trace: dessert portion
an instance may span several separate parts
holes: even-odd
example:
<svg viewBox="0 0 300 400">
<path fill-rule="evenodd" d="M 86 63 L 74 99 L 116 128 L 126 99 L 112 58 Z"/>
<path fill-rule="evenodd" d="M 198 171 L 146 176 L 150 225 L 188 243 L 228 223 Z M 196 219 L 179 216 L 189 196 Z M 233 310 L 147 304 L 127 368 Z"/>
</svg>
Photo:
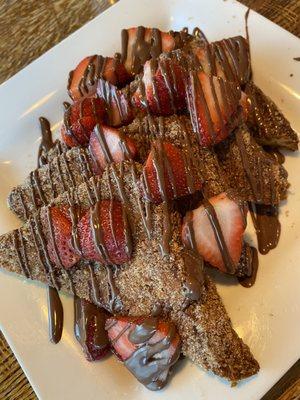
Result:
<svg viewBox="0 0 300 400">
<path fill-rule="evenodd" d="M 258 365 L 247 348 L 234 332 L 229 319 L 226 315 L 214 285 L 202 270 L 201 258 L 189 250 L 185 250 L 180 239 L 181 218 L 175 211 L 166 216 L 166 210 L 163 204 L 155 206 L 143 199 L 136 183 L 136 174 L 142 167 L 132 162 L 126 161 L 120 164 L 109 166 L 101 179 L 90 179 L 89 188 L 84 183 L 76 189 L 71 204 L 71 208 L 66 208 L 70 199 L 67 192 L 55 199 L 52 206 L 44 207 L 19 229 L 0 238 L 0 251 L 1 267 L 49 284 L 65 291 L 86 299 L 112 312 L 137 316 L 150 315 L 159 304 L 162 314 L 171 319 L 177 327 L 183 344 L 183 352 L 200 365 L 232 380 L 237 380 L 250 375 L 257 371 Z M 108 199 L 112 195 L 114 201 L 122 202 L 129 222 L 126 229 L 133 228 L 131 242 L 122 227 L 120 220 L 115 223 L 114 235 L 111 232 L 112 227 L 107 226 L 107 218 L 113 226 L 116 216 L 116 211 L 104 218 L 99 215 L 99 204 L 108 200 L 97 200 L 96 195 L 101 199 Z M 74 215 L 67 216 L 66 212 L 72 214 L 72 209 L 89 207 L 92 196 L 95 206 L 88 211 L 93 215 L 89 226 L 84 213 L 75 226 Z M 116 239 L 118 250 L 105 239 L 107 235 Z M 123 265 L 117 266 L 113 264 L 116 259 L 108 260 L 114 255 L 123 256 L 116 261 Z M 90 264 L 99 255 L 102 263 Z M 198 354 L 193 352 L 203 346 L 202 352 Z M 76 238 L 80 248 L 80 253 L 75 246 Z M 106 248 L 108 254 L 103 253 Z"/>
<path fill-rule="evenodd" d="M 61 129 L 61 140 L 53 143 L 50 126 L 46 119 L 41 119 L 42 139 L 38 157 L 38 166 L 23 183 L 12 189 L 8 201 L 9 207 L 24 221 L 21 227 L 0 237 L 0 268 L 48 284 L 51 341 L 56 342 L 60 339 L 62 327 L 62 309 L 57 291 L 73 294 L 75 316 L 74 333 L 88 361 L 100 360 L 111 350 L 136 378 L 150 390 L 158 390 L 166 385 L 170 371 L 182 353 L 201 367 L 234 382 L 257 373 L 259 366 L 248 347 L 236 334 L 207 269 L 214 268 L 223 274 L 233 276 L 246 288 L 254 284 L 258 267 L 257 250 L 245 241 L 248 210 L 253 218 L 260 252 L 266 253 L 277 245 L 281 233 L 277 207 L 287 196 L 287 173 L 283 166 L 284 158 L 276 147 L 297 150 L 298 138 L 283 115 L 252 81 L 251 67 L 248 41 L 239 36 L 210 43 L 198 27 L 190 34 L 187 29 L 177 32 L 166 32 L 141 26 L 122 30 L 122 53 L 109 57 L 94 55 L 85 57 L 69 75 L 68 90 L 72 103 L 64 102 L 64 117 Z M 58 309 L 59 321 L 53 321 L 54 308 Z"/>
</svg>

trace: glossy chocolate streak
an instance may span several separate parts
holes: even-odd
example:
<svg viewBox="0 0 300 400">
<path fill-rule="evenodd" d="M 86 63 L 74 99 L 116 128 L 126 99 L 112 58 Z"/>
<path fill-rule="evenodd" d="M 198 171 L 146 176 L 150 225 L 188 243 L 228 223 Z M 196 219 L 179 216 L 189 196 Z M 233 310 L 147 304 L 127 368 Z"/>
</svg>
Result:
<svg viewBox="0 0 300 400">
<path fill-rule="evenodd" d="M 205 115 L 205 119 L 208 124 L 207 128 L 209 136 L 211 136 L 214 140 L 216 136 L 212 119 L 204 93 L 203 89 L 198 77 L 197 73 L 191 70 L 189 78 L 191 85 L 191 91 L 187 97 L 188 99 L 190 115 L 192 125 L 194 132 L 198 133 L 199 137 L 201 137 L 200 132 L 201 132 L 201 128 L 197 114 L 198 105 L 202 110 Z"/>
<path fill-rule="evenodd" d="M 63 325 L 63 308 L 57 289 L 53 287 L 47 286 L 48 321 L 48 325 L 49 337 L 50 341 L 56 344 L 60 341 L 62 335 Z M 48 152 L 54 145 L 52 134 L 49 121 L 43 117 L 39 118 L 40 123 L 42 139 L 39 147 L 38 154 L 38 168 L 44 165 L 47 163 L 46 156 Z M 52 185 L 50 166 L 49 168 L 49 180 Z M 24 253 L 24 259 L 26 258 Z M 61 152 L 59 150 L 59 155 Z M 51 228 L 53 230 L 52 225 Z"/>
<path fill-rule="evenodd" d="M 60 289 L 57 281 L 55 275 L 54 269 L 51 262 L 49 255 L 45 238 L 43 232 L 42 225 L 40 219 L 40 211 L 34 215 L 32 219 L 29 220 L 32 234 L 34 239 L 34 241 L 37 251 L 40 263 L 44 268 L 46 276 L 51 286 L 52 286 L 59 290 Z"/>
<path fill-rule="evenodd" d="M 119 291 L 115 283 L 114 277 L 114 273 L 115 271 L 118 267 L 113 265 L 111 266 L 105 266 L 107 272 L 107 276 L 109 288 L 109 306 L 108 311 L 114 314 L 119 312 L 123 309 L 123 305 L 122 301 L 120 297 Z"/>
<path fill-rule="evenodd" d="M 165 153 L 163 144 L 161 140 L 158 140 L 152 148 L 153 152 L 153 164 L 156 171 L 157 180 L 159 189 L 163 203 L 163 233 L 162 240 L 160 246 L 161 252 L 163 256 L 169 256 L 169 244 L 171 236 L 171 226 L 169 204 L 169 199 L 167 193 L 167 188 L 165 178 L 166 174 L 168 176 L 170 184 L 175 198 L 177 194 L 175 180 L 172 168 L 169 162 L 168 158 Z"/>
<path fill-rule="evenodd" d="M 131 373 L 144 385 L 151 390 L 158 390 L 163 388 L 166 384 L 170 368 L 175 364 L 179 357 L 181 349 L 179 345 L 170 359 L 168 350 L 176 334 L 175 326 L 171 323 L 167 336 L 157 342 L 149 344 L 149 340 L 154 337 L 157 330 L 158 320 L 153 317 L 149 317 L 141 324 L 136 326 L 128 335 L 129 340 L 133 343 L 139 345 L 138 349 L 134 351 L 134 352 L 124 363 Z"/>
<path fill-rule="evenodd" d="M 106 314 L 102 309 L 87 301 L 74 296 L 74 333 L 77 340 L 81 346 L 83 351 L 85 355 L 88 360 L 93 360 L 93 358 L 88 345 L 88 342 L 92 344 L 93 348 L 97 350 L 101 350 L 107 348 L 109 344 L 109 340 L 105 328 Z M 90 335 L 92 331 L 92 335 L 87 339 L 87 330 L 88 326 L 90 329 Z"/>
<path fill-rule="evenodd" d="M 106 263 L 111 264 L 112 264 L 111 259 L 110 261 L 109 255 L 103 240 L 102 224 L 100 218 L 100 211 L 101 203 L 97 202 L 93 208 L 91 209 L 90 220 L 90 224 L 92 231 L 93 240 L 95 244 L 97 250 L 100 256 Z M 111 229 L 113 229 L 113 226 L 111 226 Z"/>
<path fill-rule="evenodd" d="M 217 244 L 222 257 L 223 262 L 227 272 L 231 274 L 235 274 L 236 267 L 233 262 L 230 255 L 219 223 L 217 215 L 213 206 L 207 199 L 204 199 L 203 202 L 204 207 L 212 227 Z"/>
<path fill-rule="evenodd" d="M 39 119 L 41 131 L 41 135 L 42 137 L 41 142 L 39 146 L 38 153 L 38 164 L 37 162 L 38 168 L 39 168 L 47 163 L 47 160 L 45 160 L 45 157 L 48 151 L 53 147 L 54 143 L 53 144 L 52 134 L 49 121 L 45 118 L 44 117 L 40 117 Z"/>
<path fill-rule="evenodd" d="M 139 210 L 142 220 L 144 229 L 149 240 L 151 237 L 152 228 L 151 211 L 151 206 L 150 202 L 146 201 L 146 202 L 142 201 L 138 193 L 137 197 L 137 201 Z M 131 162 L 131 171 L 135 187 L 138 187 L 138 181 L 136 169 L 134 162 Z"/>
<path fill-rule="evenodd" d="M 280 164 L 282 165 L 285 161 L 285 156 L 281 153 L 279 149 L 271 147 L 265 146 L 264 145 L 264 150 L 276 161 Z"/>
<path fill-rule="evenodd" d="M 195 252 L 190 250 L 185 250 L 183 253 L 183 258 L 185 267 L 185 271 L 186 279 L 184 284 L 185 292 L 186 297 L 191 301 L 196 301 L 200 300 L 203 291 L 204 279 L 204 270 L 203 261 L 202 257 Z"/>
<path fill-rule="evenodd" d="M 48 286 L 47 290 L 48 308 L 48 322 L 49 338 L 52 343 L 57 344 L 60 340 L 62 335 L 63 325 L 63 307 L 58 293 L 56 289 Z"/>
<path fill-rule="evenodd" d="M 278 218 L 278 206 L 266 205 L 261 205 L 250 202 L 249 207 L 254 227 L 256 232 L 258 244 L 259 252 L 262 254 L 267 254 L 268 252 L 276 247 L 279 241 L 281 230 L 281 225 Z"/>
<path fill-rule="evenodd" d="M 142 26 L 139 26 L 136 33 L 132 43 L 131 44 L 131 57 L 132 61 L 131 66 L 131 73 L 136 74 L 140 71 L 145 62 L 152 57 L 153 58 L 157 58 L 162 52 L 162 43 L 161 32 L 155 28 L 151 29 L 150 38 L 146 38 L 146 28 Z M 121 62 L 125 63 L 128 57 L 128 44 L 129 39 L 127 30 L 123 29 L 121 34 L 122 40 Z"/>
<path fill-rule="evenodd" d="M 19 265 L 23 273 L 26 277 L 27 278 L 31 278 L 31 272 L 28 266 L 28 261 L 24 243 L 23 235 L 21 234 L 20 230 L 16 230 L 15 232 L 14 230 L 13 240 L 13 244 L 17 254 Z"/>
<path fill-rule="evenodd" d="M 239 283 L 243 286 L 247 288 L 253 286 L 256 280 L 256 278 L 258 267 L 258 256 L 257 251 L 254 247 L 248 246 L 247 245 L 247 250 L 248 270 L 246 276 L 241 278 L 238 278 Z"/>
</svg>

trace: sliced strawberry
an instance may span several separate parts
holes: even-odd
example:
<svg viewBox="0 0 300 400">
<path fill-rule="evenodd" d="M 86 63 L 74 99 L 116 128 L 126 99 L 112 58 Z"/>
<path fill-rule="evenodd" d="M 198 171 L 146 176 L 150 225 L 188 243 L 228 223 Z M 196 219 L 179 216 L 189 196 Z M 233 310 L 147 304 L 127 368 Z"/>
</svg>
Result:
<svg viewBox="0 0 300 400">
<path fill-rule="evenodd" d="M 165 386 L 169 373 L 170 368 L 175 364 L 179 357 L 181 348 L 181 341 L 175 327 L 172 323 L 152 317 L 120 317 L 116 316 L 108 319 L 106 325 L 110 341 L 114 351 L 133 375 L 150 390 L 158 390 Z"/>
<path fill-rule="evenodd" d="M 99 55 L 95 55 L 84 58 L 77 66 L 74 70 L 70 72 L 68 86 L 68 91 L 70 96 L 73 100 L 77 100 L 84 96 L 90 96 L 96 93 L 97 83 L 98 79 L 102 78 L 117 86 L 122 86 L 130 81 L 130 76 L 124 66 L 117 57 L 103 57 Z"/>
<path fill-rule="evenodd" d="M 240 111 L 239 102 L 241 95 L 240 89 L 235 84 L 214 76 L 210 76 L 201 71 L 199 72 L 190 72 L 187 87 L 187 94 L 188 106 L 194 131 L 198 133 L 200 145 L 204 147 L 208 147 L 218 143 L 225 139 L 237 125 Z"/>
<path fill-rule="evenodd" d="M 106 312 L 101 308 L 83 299 L 75 297 L 74 303 L 75 305 L 75 317 L 74 330 L 75 336 L 81 346 L 87 360 L 90 361 L 96 361 L 101 359 L 108 353 L 110 346 L 108 336 L 105 327 L 107 316 Z"/>
<path fill-rule="evenodd" d="M 188 160 L 188 155 L 184 156 L 183 150 L 181 150 L 169 142 L 164 142 L 157 140 L 152 144 L 152 148 L 147 159 L 143 170 L 143 174 L 141 178 L 145 196 L 153 202 L 157 204 L 165 200 L 172 200 L 195 192 L 201 188 L 201 182 L 194 167 Z"/>
<path fill-rule="evenodd" d="M 131 254 L 130 232 L 128 230 L 126 215 L 121 202 L 113 200 L 101 200 L 93 208 L 88 210 L 78 223 L 77 228 L 81 251 L 84 258 L 109 264 L 122 264 L 130 260 Z"/>
<path fill-rule="evenodd" d="M 105 102 L 101 99 L 92 97 L 88 97 L 75 102 L 65 111 L 64 120 L 61 130 L 62 139 L 69 147 L 78 146 L 86 146 L 89 142 L 90 135 L 96 124 L 104 121 L 106 114 L 106 107 Z"/>
<path fill-rule="evenodd" d="M 71 268 L 81 257 L 75 254 L 71 246 L 72 226 L 71 220 L 69 219 L 67 209 L 55 207 L 50 207 L 49 212 L 49 220 L 45 218 L 43 222 L 47 227 L 47 231 L 49 235 L 47 238 L 47 248 L 49 255 L 51 261 L 55 264 L 63 267 L 67 269 Z"/>
<path fill-rule="evenodd" d="M 133 140 L 128 137 L 124 136 L 121 132 L 114 128 L 97 124 L 91 135 L 89 145 L 89 149 L 95 164 L 94 170 L 98 175 L 104 170 L 107 165 L 113 162 L 120 162 L 127 159 L 134 159 L 137 154 L 137 149 Z"/>
<path fill-rule="evenodd" d="M 234 273 L 240 258 L 242 249 L 243 235 L 246 227 L 245 225 L 247 208 L 239 202 L 232 199 L 225 193 L 221 193 L 205 202 L 198 208 L 188 213 L 184 220 L 182 230 L 182 239 L 184 244 L 191 245 L 190 238 L 193 237 L 195 242 L 194 244 L 206 262 L 224 272 Z M 219 250 L 223 247 L 223 251 Z M 191 235 L 191 228 L 193 234 Z"/>
<path fill-rule="evenodd" d="M 158 29 L 145 28 L 145 27 L 140 26 L 122 30 L 122 60 L 128 73 L 134 75 L 140 72 L 145 62 L 151 58 L 156 58 L 163 52 L 169 52 L 175 48 L 176 42 L 174 38 L 170 33 L 162 32 Z"/>
<path fill-rule="evenodd" d="M 154 60 L 147 61 L 144 66 L 143 76 L 140 80 L 136 90 L 132 97 L 132 103 L 137 107 L 144 109 L 146 108 L 153 114 L 167 116 L 181 111 L 186 108 L 185 91 L 185 72 L 181 65 L 170 58 L 166 57 L 160 57 L 158 61 Z"/>
<path fill-rule="evenodd" d="M 111 126 L 117 127 L 123 125 L 130 123 L 134 117 L 131 107 L 129 97 L 125 88 L 123 91 L 117 89 L 116 87 L 103 79 L 99 79 L 97 86 L 97 95 L 100 99 L 104 100 L 106 109 L 107 117 L 107 123 Z"/>
<path fill-rule="evenodd" d="M 209 75 L 214 75 L 235 83 L 239 85 L 243 85 L 249 81 L 251 73 L 251 67 L 249 53 L 249 46 L 245 38 L 239 36 L 199 46 L 196 40 L 187 47 L 186 51 L 193 53 L 204 72 Z"/>
</svg>

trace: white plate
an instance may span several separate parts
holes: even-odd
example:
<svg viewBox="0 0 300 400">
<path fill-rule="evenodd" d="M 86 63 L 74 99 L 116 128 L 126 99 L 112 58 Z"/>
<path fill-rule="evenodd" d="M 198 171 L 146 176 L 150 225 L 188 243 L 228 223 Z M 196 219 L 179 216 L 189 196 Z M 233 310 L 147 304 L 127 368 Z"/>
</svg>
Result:
<svg viewBox="0 0 300 400">
<path fill-rule="evenodd" d="M 188 361 L 182 362 L 168 387 L 160 393 L 149 392 L 136 382 L 123 366 L 112 357 L 94 364 L 85 361 L 73 334 L 72 325 L 73 319 L 72 298 L 64 296 L 65 326 L 62 341 L 56 346 L 48 342 L 47 323 L 46 290 L 40 285 L 24 281 L 7 273 L 0 273 L 0 312 L 1 328 L 40 399 L 46 400 L 105 399 L 169 399 L 228 399 L 249 400 L 259 399 L 285 372 L 300 357 L 300 293 L 299 288 L 300 274 L 299 261 L 300 203 L 299 158 L 297 153 L 288 157 L 286 164 L 292 184 L 288 201 L 281 209 L 282 234 L 279 247 L 266 256 L 261 257 L 257 283 L 252 289 L 245 289 L 240 286 L 219 285 L 219 290 L 236 329 L 250 347 L 261 366 L 261 373 L 232 389 L 228 383 L 194 366 Z M 122 0 L 30 65 L 0 87 L 0 206 L 1 234 L 17 226 L 19 221 L 6 209 L 6 197 L 13 185 L 20 183 L 35 165 L 39 136 L 38 116 L 45 115 L 56 128 L 62 117 L 62 102 L 67 99 L 66 88 L 67 73 L 84 56 L 95 53 L 110 55 L 120 48 L 120 28 L 141 24 L 158 27 L 166 30 L 199 25 L 211 40 L 244 33 L 244 21 L 245 7 L 234 1 L 206 0 Z M 296 130 L 300 131 L 299 107 L 300 91 L 300 64 L 292 59 L 300 56 L 300 40 L 259 15 L 251 11 L 249 24 L 255 81 L 277 102 Z"/>
</svg>

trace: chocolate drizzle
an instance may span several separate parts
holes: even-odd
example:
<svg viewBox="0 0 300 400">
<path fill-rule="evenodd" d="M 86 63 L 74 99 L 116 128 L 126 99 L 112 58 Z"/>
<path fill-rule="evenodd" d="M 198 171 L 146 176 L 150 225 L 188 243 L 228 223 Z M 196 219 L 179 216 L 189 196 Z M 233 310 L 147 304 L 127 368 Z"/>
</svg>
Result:
<svg viewBox="0 0 300 400">
<path fill-rule="evenodd" d="M 128 339 L 138 347 L 128 359 L 124 363 L 131 373 L 144 385 L 151 390 L 161 390 L 166 384 L 170 368 L 175 364 L 179 357 L 181 349 L 179 344 L 170 358 L 169 350 L 172 342 L 177 334 L 174 324 L 170 324 L 169 330 L 166 336 L 156 342 L 154 338 L 157 331 L 158 323 L 158 319 L 153 317 L 148 317 L 140 324 L 139 324 L 128 333 Z M 132 325 L 128 324 L 125 328 L 129 329 Z"/>
<path fill-rule="evenodd" d="M 186 279 L 184 284 L 185 294 L 189 301 L 200 301 L 203 290 L 205 278 L 204 277 L 204 265 L 202 257 L 195 252 L 187 249 L 183 253 L 183 258 L 185 267 L 186 275 Z"/>
<path fill-rule="evenodd" d="M 48 152 L 54 145 L 52 137 L 52 133 L 50 128 L 50 124 L 48 120 L 44 117 L 40 117 L 39 120 L 40 121 L 41 133 L 42 137 L 38 152 L 38 168 L 39 168 L 44 165 L 47 164 L 47 160 L 45 159 L 46 155 Z"/>
<path fill-rule="evenodd" d="M 102 350 L 106 349 L 109 345 L 109 340 L 105 328 L 106 315 L 104 311 L 93 304 L 87 301 L 74 296 L 74 333 L 77 340 L 81 346 L 85 355 L 88 360 L 93 360 L 93 356 L 90 351 L 88 344 L 89 341 L 95 350 Z M 88 338 L 87 335 L 87 327 L 91 328 L 88 334 L 93 335 Z"/>
<path fill-rule="evenodd" d="M 250 201 L 249 207 L 254 227 L 256 232 L 258 244 L 259 252 L 262 254 L 267 254 L 268 252 L 276 247 L 279 241 L 281 230 L 281 226 L 278 217 L 278 206 L 256 204 Z"/>
<path fill-rule="evenodd" d="M 112 59 L 98 55 L 92 55 L 89 59 L 82 76 L 78 83 L 77 88 L 81 97 L 85 96 L 90 95 L 96 90 L 96 85 L 99 79 L 105 78 L 105 73 L 107 68 L 108 62 L 113 65 L 110 65 L 110 70 L 115 73 L 117 68 L 117 64 L 120 62 L 119 57 L 115 57 Z M 70 98 L 72 94 L 70 90 L 72 85 L 74 74 L 73 70 L 69 74 L 68 86 L 67 87 L 70 96 Z M 117 80 L 116 76 L 113 77 Z"/>
<path fill-rule="evenodd" d="M 226 271 L 231 274 L 234 274 L 236 270 L 236 267 L 230 255 L 228 248 L 226 244 L 225 239 L 220 226 L 216 212 L 212 204 L 207 199 L 203 199 L 203 204 L 211 225 L 219 250 L 221 254 L 222 258 Z"/>
<path fill-rule="evenodd" d="M 162 52 L 162 35 L 161 31 L 155 28 L 151 29 L 150 35 L 146 34 L 147 31 L 145 27 L 139 26 L 135 34 L 135 39 L 134 37 L 133 42 L 130 43 L 131 51 L 129 55 L 128 52 L 129 37 L 127 29 L 123 29 L 121 33 L 122 45 L 121 58 L 121 62 L 126 64 L 130 63 L 128 66 L 132 74 L 136 74 L 139 73 L 142 67 L 147 60 L 151 58 L 157 58 Z M 129 56 L 131 59 L 130 61 Z"/>
<path fill-rule="evenodd" d="M 60 340 L 62 335 L 63 325 L 63 307 L 58 293 L 56 289 L 52 287 L 48 286 L 47 288 L 48 310 L 48 320 L 49 338 L 52 343 L 57 344 Z"/>
<path fill-rule="evenodd" d="M 256 278 L 258 267 L 258 257 L 257 250 L 253 247 L 246 244 L 246 249 L 247 255 L 246 253 L 247 265 L 247 271 L 245 271 L 245 275 L 243 277 L 239 277 L 238 280 L 241 285 L 248 288 L 254 285 Z"/>
<path fill-rule="evenodd" d="M 63 308 L 57 289 L 53 287 L 48 286 L 47 290 L 48 308 L 48 315 L 49 335 L 50 341 L 56 344 L 60 341 L 62 335 L 63 325 Z M 52 134 L 49 121 L 43 117 L 39 118 L 40 123 L 42 139 L 39 147 L 38 154 L 38 167 L 40 167 L 47 164 L 47 154 L 51 148 L 52 149 L 54 145 L 58 148 L 58 155 L 62 153 L 62 151 L 59 140 L 55 145 L 52 138 Z M 49 168 L 49 179 L 52 184 L 50 165 Z M 26 259 L 26 254 L 23 250 L 24 255 L 22 259 Z M 37 175 L 34 180 L 38 182 Z M 22 247 L 24 250 L 24 243 Z M 52 229 L 51 223 L 50 228 Z"/>
</svg>

